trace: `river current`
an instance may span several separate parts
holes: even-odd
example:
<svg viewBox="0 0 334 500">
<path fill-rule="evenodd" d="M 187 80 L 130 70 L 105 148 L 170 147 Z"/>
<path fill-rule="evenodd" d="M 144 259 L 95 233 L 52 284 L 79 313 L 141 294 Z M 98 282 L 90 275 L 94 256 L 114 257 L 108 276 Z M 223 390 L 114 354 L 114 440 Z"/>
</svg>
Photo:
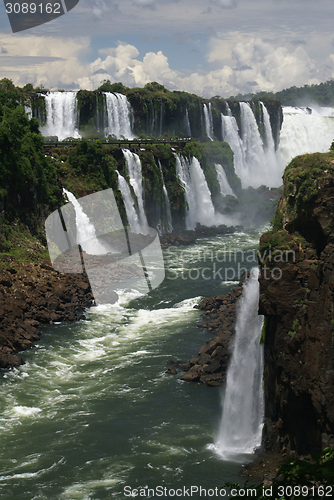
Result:
<svg viewBox="0 0 334 500">
<path fill-rule="evenodd" d="M 202 313 L 194 308 L 201 298 L 226 293 L 238 282 L 240 269 L 253 267 L 256 263 L 252 257 L 264 227 L 233 234 L 197 240 L 195 245 L 164 250 L 166 277 L 160 286 L 145 297 L 134 290 L 120 292 L 120 301 L 113 305 L 101 305 L 87 310 L 85 319 L 72 324 L 59 324 L 43 329 L 41 339 L 32 350 L 22 353 L 26 365 L 0 374 L 0 434 L 1 444 L 0 467 L 0 500 L 101 500 L 113 498 L 123 499 L 132 488 L 180 488 L 194 486 L 209 488 L 222 487 L 226 481 L 245 482 L 240 476 L 242 465 L 250 457 L 241 457 L 239 462 L 224 461 L 215 453 L 213 445 L 221 417 L 224 387 L 209 387 L 182 381 L 182 371 L 173 376 L 165 373 L 171 358 L 187 362 L 211 336 L 209 331 L 196 327 Z M 172 498 L 169 494 L 158 498 Z"/>
</svg>

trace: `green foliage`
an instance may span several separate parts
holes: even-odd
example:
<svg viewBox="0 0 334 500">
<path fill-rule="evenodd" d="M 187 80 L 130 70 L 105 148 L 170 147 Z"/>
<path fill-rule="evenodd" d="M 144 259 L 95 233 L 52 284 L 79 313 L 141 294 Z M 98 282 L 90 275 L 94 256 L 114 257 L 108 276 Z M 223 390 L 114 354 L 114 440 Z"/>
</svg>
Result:
<svg viewBox="0 0 334 500">
<path fill-rule="evenodd" d="M 269 92 L 261 92 L 254 94 L 239 94 L 235 97 L 231 97 L 230 99 L 245 100 L 253 99 L 253 100 L 278 99 L 284 106 L 292 106 L 296 105 L 301 106 L 308 106 L 310 102 L 325 106 L 334 106 L 334 80 L 330 80 L 320 84 L 306 85 L 299 87 L 294 86 L 275 93 Z"/>
<path fill-rule="evenodd" d="M 43 148 L 43 139 L 39 132 L 37 120 L 33 119 L 29 120 L 22 105 L 18 105 L 14 108 L 4 106 L 2 109 L 3 113 L 0 123 L 0 186 L 2 187 L 0 195 L 5 203 L 5 210 L 13 213 L 17 210 L 25 212 L 32 212 L 36 209 L 39 202 L 50 203 L 57 195 L 59 190 L 55 184 L 55 171 L 45 158 Z"/>
<path fill-rule="evenodd" d="M 263 323 L 261 331 L 260 342 L 260 344 L 264 344 L 266 339 L 266 336 L 269 324 L 269 318 L 266 316 L 264 316 Z"/>
<path fill-rule="evenodd" d="M 104 92 L 110 92 L 126 94 L 128 88 L 124 86 L 121 82 L 111 83 L 111 81 L 109 80 L 104 80 L 102 84 L 97 90 L 97 91 Z"/>
<path fill-rule="evenodd" d="M 283 214 L 279 208 L 279 206 L 276 210 L 274 217 L 271 221 L 272 229 L 276 231 L 278 230 L 282 230 L 283 228 Z"/>
<path fill-rule="evenodd" d="M 334 169 L 331 163 L 332 157 L 328 154 L 314 153 L 316 154 L 308 154 L 294 158 L 286 168 L 283 176 L 284 184 L 284 189 L 283 194 L 286 197 L 290 207 L 294 207 L 298 211 L 306 207 L 306 209 L 310 201 L 316 197 L 318 191 L 317 187 L 320 176 L 327 174 L 330 170 L 332 176 Z"/>
<path fill-rule="evenodd" d="M 299 500 L 303 498 L 310 500 L 321 498 L 332 497 L 332 489 L 334 482 L 334 448 L 330 447 L 325 449 L 319 454 L 315 455 L 311 458 L 300 459 L 288 457 L 280 467 L 273 481 L 272 487 L 263 485 L 252 486 L 247 482 L 242 488 L 238 484 L 226 483 L 224 485 L 229 493 L 233 490 L 232 498 L 255 498 L 259 500 L 266 500 L 270 498 L 273 500 Z M 269 497 L 265 493 L 271 491 L 272 488 L 272 493 Z M 249 490 L 249 497 L 244 493 Z M 256 494 L 251 495 L 250 489 Z"/>
</svg>

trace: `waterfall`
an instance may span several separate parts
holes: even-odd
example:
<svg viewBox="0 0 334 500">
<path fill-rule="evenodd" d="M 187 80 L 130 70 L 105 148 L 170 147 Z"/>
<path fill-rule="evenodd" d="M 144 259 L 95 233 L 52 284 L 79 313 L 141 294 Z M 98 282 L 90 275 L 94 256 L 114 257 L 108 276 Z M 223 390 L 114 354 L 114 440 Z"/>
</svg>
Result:
<svg viewBox="0 0 334 500">
<path fill-rule="evenodd" d="M 236 196 L 233 191 L 228 182 L 228 180 L 225 171 L 222 166 L 223 165 L 217 164 L 215 164 L 215 166 L 218 182 L 219 182 L 221 195 L 225 197 L 225 196 L 230 195 L 234 197 L 236 197 Z"/>
<path fill-rule="evenodd" d="M 121 191 L 128 221 L 130 227 L 133 232 L 138 233 L 139 231 L 139 222 L 135 207 L 135 204 L 129 187 L 124 177 L 116 170 L 118 177 L 118 186 L 120 191 Z"/>
<path fill-rule="evenodd" d="M 212 142 L 213 140 L 213 121 L 211 107 L 211 103 L 208 104 L 210 105 L 203 104 L 204 117 L 205 131 L 207 136 Z"/>
<path fill-rule="evenodd" d="M 106 100 L 107 116 L 108 125 L 105 131 L 105 136 L 112 135 L 119 139 L 123 137 L 127 139 L 133 139 L 134 137 L 132 130 L 132 109 L 125 95 L 118 93 L 114 93 L 106 92 L 105 95 Z"/>
<path fill-rule="evenodd" d="M 63 188 L 63 192 L 67 197 L 69 201 L 73 204 L 75 210 L 76 230 L 77 235 L 77 239 L 76 243 L 82 247 L 82 250 L 89 254 L 94 255 L 103 255 L 110 251 L 110 249 L 105 247 L 97 238 L 95 228 L 84 211 L 83 211 L 82 207 L 78 201 L 72 193 Z"/>
<path fill-rule="evenodd" d="M 184 120 L 185 124 L 185 128 L 186 134 L 188 137 L 191 137 L 191 127 L 189 118 L 188 109 L 186 109 L 186 112 Z"/>
<path fill-rule="evenodd" d="M 219 454 L 228 459 L 237 459 L 237 455 L 251 453 L 261 445 L 262 431 L 264 412 L 264 401 L 262 384 L 263 366 L 263 346 L 259 344 L 262 322 L 262 317 L 258 315 L 259 290 L 258 275 L 258 268 L 253 268 L 250 277 L 245 284 L 243 294 L 238 305 L 235 342 L 232 357 L 228 371 L 222 418 L 218 437 L 214 446 Z"/>
<path fill-rule="evenodd" d="M 148 227 L 148 224 L 144 209 L 143 195 L 142 178 L 142 169 L 140 159 L 138 155 L 126 149 L 122 149 L 126 162 L 127 171 L 130 179 L 130 183 L 134 190 L 135 194 L 137 198 L 139 214 L 139 225 L 142 227 Z"/>
<path fill-rule="evenodd" d="M 227 116 L 221 114 L 222 124 L 222 132 L 223 140 L 229 144 L 234 154 L 234 165 L 235 171 L 241 180 L 243 189 L 249 186 L 256 188 L 263 184 L 270 187 L 282 185 L 282 169 L 275 152 L 275 146 L 272 133 L 269 114 L 263 103 L 260 103 L 263 113 L 263 123 L 265 139 L 265 144 L 262 140 L 256 120 L 252 109 L 249 103 L 244 102 L 240 102 L 241 134 L 236 120 L 227 104 Z"/>
<path fill-rule="evenodd" d="M 54 92 L 48 93 L 45 97 L 46 117 L 46 123 L 42 130 L 43 136 L 57 136 L 59 140 L 63 140 L 68 137 L 80 138 L 78 130 L 78 120 L 76 92 Z"/>
<path fill-rule="evenodd" d="M 223 140 L 229 144 L 233 152 L 234 162 L 234 168 L 236 173 L 241 180 L 243 187 L 249 187 L 245 185 L 244 174 L 247 170 L 245 153 L 243 143 L 240 136 L 237 122 L 235 118 L 232 114 L 230 108 L 226 102 L 227 116 L 221 114 L 222 124 L 222 132 Z"/>
<path fill-rule="evenodd" d="M 176 155 L 176 171 L 181 184 L 185 191 L 185 195 L 188 206 L 186 209 L 186 229 L 195 229 L 197 222 L 207 226 L 213 225 L 220 220 L 219 219 L 215 212 L 210 193 L 202 168 L 197 158 L 193 157 L 190 161 L 182 156 Z"/>
<path fill-rule="evenodd" d="M 282 170 L 291 159 L 298 155 L 317 152 L 327 152 L 329 149 L 334 138 L 334 108 L 319 108 L 317 109 L 311 108 L 283 107 L 283 120 L 278 151 L 279 158 Z"/>
<path fill-rule="evenodd" d="M 165 200 L 165 205 L 166 217 L 167 225 L 166 229 L 163 225 L 163 229 L 168 232 L 172 232 L 173 230 L 172 220 L 171 211 L 171 206 L 166 186 L 164 180 L 162 169 L 160 161 L 158 161 L 158 164 L 161 175 L 163 186 L 163 192 Z"/>
</svg>

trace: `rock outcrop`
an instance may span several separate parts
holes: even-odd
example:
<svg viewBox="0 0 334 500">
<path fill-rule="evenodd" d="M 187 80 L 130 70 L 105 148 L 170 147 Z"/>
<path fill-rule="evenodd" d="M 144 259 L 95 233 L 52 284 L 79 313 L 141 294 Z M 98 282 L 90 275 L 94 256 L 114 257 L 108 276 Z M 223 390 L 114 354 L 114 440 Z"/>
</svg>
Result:
<svg viewBox="0 0 334 500">
<path fill-rule="evenodd" d="M 261 263 L 260 288 L 260 313 L 265 316 L 262 338 L 265 349 L 265 442 L 267 449 L 304 454 L 317 452 L 328 446 L 334 446 L 334 188 L 334 159 L 331 153 L 300 156 L 295 158 L 285 170 L 283 194 L 277 209 L 272 230 L 261 237 L 259 253 Z"/>
<path fill-rule="evenodd" d="M 228 294 L 203 299 L 196 307 L 201 310 L 205 311 L 203 319 L 198 323 L 198 327 L 205 328 L 215 336 L 199 349 L 197 356 L 192 357 L 188 363 L 180 363 L 173 359 L 170 363 L 181 368 L 185 373 L 182 378 L 183 380 L 204 383 L 210 386 L 215 386 L 219 385 L 226 380 L 226 373 L 229 361 L 232 351 L 233 340 L 235 332 L 237 308 L 238 300 L 243 292 L 242 284 L 244 277 L 239 285 L 231 290 Z M 169 367 L 167 373 L 174 374 L 178 373 Z"/>
<path fill-rule="evenodd" d="M 86 274 L 62 274 L 55 271 L 47 261 L 38 263 L 27 262 L 21 263 L 9 256 L 2 256 L 0 275 L 0 368 L 7 368 L 19 365 L 23 362 L 16 354 L 32 347 L 34 342 L 40 338 L 39 327 L 63 321 L 75 321 L 83 317 L 83 310 L 92 305 L 93 299 L 89 282 Z"/>
</svg>

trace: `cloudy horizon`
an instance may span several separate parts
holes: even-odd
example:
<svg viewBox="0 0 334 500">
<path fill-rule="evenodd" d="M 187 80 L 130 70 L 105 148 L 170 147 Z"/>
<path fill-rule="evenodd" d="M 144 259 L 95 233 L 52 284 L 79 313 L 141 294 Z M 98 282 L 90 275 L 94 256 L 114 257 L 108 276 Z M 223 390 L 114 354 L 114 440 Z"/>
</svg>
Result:
<svg viewBox="0 0 334 500">
<path fill-rule="evenodd" d="M 0 78 L 8 77 L 17 85 L 23 86 L 27 83 L 52 89 L 76 90 L 97 88 L 103 80 L 120 81 L 128 87 L 143 86 L 150 81 L 157 81 L 171 90 L 182 90 L 206 97 L 218 96 L 227 97 L 241 93 L 264 91 L 278 91 L 288 87 L 322 83 L 334 77 L 334 39 L 332 27 L 334 4 L 325 0 L 255 0 L 164 0 L 80 0 L 79 4 L 69 13 L 43 25 L 18 33 L 12 34 L 3 2 L 0 6 L 2 12 L 0 28 Z"/>
</svg>

